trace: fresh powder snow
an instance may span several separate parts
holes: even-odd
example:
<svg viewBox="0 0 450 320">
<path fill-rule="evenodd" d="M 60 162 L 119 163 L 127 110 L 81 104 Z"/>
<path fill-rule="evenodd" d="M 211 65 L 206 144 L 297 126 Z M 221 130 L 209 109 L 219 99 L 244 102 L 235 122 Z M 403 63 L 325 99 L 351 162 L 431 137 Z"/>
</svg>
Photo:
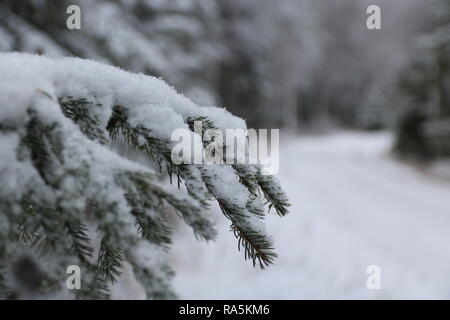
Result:
<svg viewBox="0 0 450 320">
<path fill-rule="evenodd" d="M 450 288 L 447 275 L 450 268 L 448 245 L 450 241 L 450 181 L 442 180 L 394 160 L 389 153 L 392 141 L 388 133 L 375 133 L 339 132 L 327 135 L 281 138 L 280 180 L 292 202 L 291 213 L 282 220 L 275 216 L 269 216 L 266 223 L 268 231 L 273 236 L 278 255 L 276 263 L 264 270 L 253 268 L 242 261 L 234 249 L 235 245 L 220 226 L 226 227 L 229 222 L 218 217 L 219 233 L 215 243 L 192 243 L 188 241 L 192 236 L 182 228 L 177 231 L 172 254 L 173 265 L 177 273 L 174 284 L 181 297 L 187 299 L 381 299 L 450 298 Z M 367 267 L 375 264 L 381 268 L 381 290 L 368 290 L 366 284 L 368 278 Z"/>
</svg>

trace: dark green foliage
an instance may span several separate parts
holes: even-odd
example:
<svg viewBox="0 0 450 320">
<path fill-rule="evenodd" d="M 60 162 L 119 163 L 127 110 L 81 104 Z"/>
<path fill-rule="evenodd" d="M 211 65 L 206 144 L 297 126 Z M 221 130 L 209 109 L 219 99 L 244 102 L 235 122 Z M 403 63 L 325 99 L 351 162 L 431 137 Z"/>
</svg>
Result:
<svg viewBox="0 0 450 320">
<path fill-rule="evenodd" d="M 97 141 L 102 144 L 107 144 L 110 142 L 108 136 L 104 130 L 102 130 L 99 118 L 95 114 L 92 109 L 97 108 L 105 108 L 102 104 L 95 103 L 83 98 L 76 99 L 70 96 L 59 99 L 59 103 L 63 112 L 65 116 L 73 120 L 79 127 L 82 132 L 89 138 L 93 140 Z"/>
<path fill-rule="evenodd" d="M 426 160 L 431 158 L 432 154 L 424 130 L 424 126 L 426 119 L 425 115 L 416 110 L 412 110 L 405 113 L 400 119 L 397 126 L 396 138 L 394 146 L 394 150 L 399 154 L 408 157 L 412 157 L 421 160 Z"/>
<path fill-rule="evenodd" d="M 238 240 L 238 251 L 243 247 L 245 260 L 250 259 L 254 266 L 258 263 L 261 269 L 263 269 L 270 264 L 272 264 L 276 256 L 272 242 L 267 237 L 267 236 L 256 231 L 249 227 L 248 223 L 245 216 L 241 214 L 242 209 L 232 204 L 231 205 L 222 200 L 218 200 L 221 209 L 224 215 L 232 221 L 231 229 Z"/>
<path fill-rule="evenodd" d="M 78 299 L 87 299 L 104 300 L 110 298 L 109 286 L 108 282 L 106 278 L 99 269 L 92 265 L 88 265 L 84 271 L 90 278 L 83 281 L 81 289 L 75 291 L 75 297 Z"/>
<path fill-rule="evenodd" d="M 48 173 L 51 169 L 58 165 L 56 162 L 62 159 L 58 156 L 61 154 L 62 144 L 59 140 L 59 136 L 54 134 L 57 126 L 56 124 L 47 124 L 41 119 L 36 110 L 32 109 L 29 109 L 30 120 L 27 125 L 27 135 L 22 139 L 23 144 L 29 151 L 34 166 L 38 171 L 44 181 L 50 185 L 54 184 Z"/>
<path fill-rule="evenodd" d="M 7 285 L 6 286 L 6 281 L 4 275 L 6 271 L 6 268 L 2 265 L 0 263 L 0 299 L 6 299 L 11 293 Z"/>
<path fill-rule="evenodd" d="M 400 119 L 396 131 L 395 151 L 400 155 L 406 157 L 412 157 L 422 161 L 430 160 L 430 159 L 450 156 L 450 100 L 450 42 L 448 38 L 450 23 L 450 3 L 446 0 L 432 0 L 423 7 L 424 13 L 428 18 L 424 20 L 423 27 L 416 36 L 420 40 L 412 59 L 406 67 L 400 80 L 400 91 L 404 97 L 406 106 L 410 111 L 405 112 Z"/>
<path fill-rule="evenodd" d="M 126 198 L 131 209 L 131 212 L 135 217 L 138 230 L 142 237 L 153 243 L 160 244 L 165 244 L 169 245 L 171 242 L 171 231 L 165 218 L 161 215 L 157 215 L 157 211 L 153 211 L 154 205 L 153 203 L 144 197 L 137 193 L 127 193 Z"/>
<path fill-rule="evenodd" d="M 101 243 L 98 260 L 98 267 L 101 274 L 105 277 L 108 282 L 113 283 L 117 281 L 117 278 L 123 273 L 120 271 L 121 263 L 123 259 L 123 253 L 121 248 L 115 247 L 113 242 L 112 244 L 107 235 L 104 235 Z"/>
<path fill-rule="evenodd" d="M 133 265 L 133 270 L 137 279 L 142 283 L 146 291 L 147 297 L 149 299 L 157 300 L 176 299 L 177 297 L 165 280 L 167 278 L 171 278 L 175 275 L 173 271 L 167 264 L 160 267 L 157 273 L 150 268 L 142 267 L 136 264 L 133 264 L 133 260 L 130 259 Z"/>
<path fill-rule="evenodd" d="M 86 226 L 82 222 L 78 221 L 72 222 L 66 222 L 65 226 L 67 234 L 70 236 L 73 242 L 71 248 L 77 255 L 80 261 L 87 262 L 92 256 L 93 250 L 88 234 L 88 230 Z"/>
<path fill-rule="evenodd" d="M 259 169 L 257 175 L 257 180 L 260 187 L 263 193 L 269 204 L 269 211 L 273 207 L 276 211 L 279 216 L 283 216 L 288 213 L 288 209 L 287 209 L 290 205 L 286 195 L 279 185 L 274 176 L 261 174 Z"/>
<path fill-rule="evenodd" d="M 112 139 L 116 139 L 119 133 L 124 137 L 129 145 L 139 150 L 144 151 L 156 162 L 161 170 L 164 165 L 170 177 L 174 172 L 177 176 L 180 170 L 171 162 L 171 149 L 168 141 L 163 141 L 154 135 L 153 136 L 151 130 L 143 127 L 132 127 L 128 122 L 127 108 L 120 106 L 114 106 L 112 115 L 109 121 L 106 129 L 108 130 Z M 146 144 L 140 144 L 139 137 L 145 138 Z"/>
</svg>

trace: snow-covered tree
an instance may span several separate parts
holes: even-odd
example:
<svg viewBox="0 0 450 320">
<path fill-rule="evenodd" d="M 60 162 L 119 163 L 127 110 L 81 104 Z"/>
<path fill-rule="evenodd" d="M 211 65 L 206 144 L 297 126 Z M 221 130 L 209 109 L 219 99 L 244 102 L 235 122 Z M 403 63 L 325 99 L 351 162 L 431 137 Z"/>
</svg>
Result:
<svg viewBox="0 0 450 320">
<path fill-rule="evenodd" d="M 414 44 L 411 51 L 413 53 L 400 78 L 399 85 L 402 96 L 403 112 L 397 127 L 397 136 L 395 148 L 402 155 L 428 158 L 446 156 L 450 156 L 450 12 L 450 3 L 445 0 L 434 0 L 420 6 L 423 17 L 416 31 Z"/>
<path fill-rule="evenodd" d="M 77 58 L 50 59 L 42 56 L 14 53 L 0 53 L 0 62 L 0 182 L 0 291 L 3 297 L 17 295 L 24 297 L 31 294 L 49 295 L 64 291 L 68 265 L 78 265 L 82 271 L 82 289 L 72 291 L 77 298 L 107 298 L 111 287 L 120 277 L 124 264 L 130 265 L 134 275 L 145 289 L 148 299 L 174 298 L 170 285 L 172 272 L 164 256 L 171 242 L 171 229 L 166 216 L 167 210 L 173 210 L 191 227 L 199 239 L 214 240 L 215 231 L 208 212 L 211 201 L 216 201 L 223 213 L 231 221 L 231 228 L 246 258 L 262 268 L 272 263 L 276 255 L 263 221 L 267 211 L 266 205 L 282 217 L 287 213 L 288 201 L 275 177 L 263 174 L 260 167 L 253 165 L 206 165 L 175 164 L 171 159 L 171 132 L 180 128 L 191 130 L 193 139 L 202 139 L 192 131 L 195 120 L 201 120 L 206 128 L 229 129 L 246 128 L 245 121 L 231 115 L 224 109 L 198 106 L 159 79 L 141 74 L 132 74 L 120 69 Z M 147 163 L 134 161 L 119 148 L 124 145 L 148 158 L 175 180 L 179 190 L 163 183 Z"/>
<path fill-rule="evenodd" d="M 317 48 L 311 38 L 312 33 L 310 29 L 311 17 L 308 1 L 302 0 L 281 0 L 276 2 L 269 0 L 217 0 L 220 10 L 223 42 L 227 44 L 225 55 L 220 64 L 218 90 L 223 104 L 229 106 L 234 113 L 247 119 L 252 126 L 273 127 L 296 127 L 299 88 L 306 85 L 310 76 L 307 71 L 314 62 Z"/>
<path fill-rule="evenodd" d="M 46 54 L 55 57 L 71 55 L 106 62 L 136 72 L 142 72 L 162 77 L 187 96 L 204 105 L 215 105 L 218 99 L 214 88 L 218 62 L 223 54 L 223 45 L 218 41 L 221 26 L 217 24 L 218 9 L 216 1 L 194 0 L 177 0 L 165 1 L 143 0 L 58 0 L 35 0 L 25 1 L 5 0 L 0 3 L 0 51 L 16 51 Z M 69 31 L 66 26 L 66 10 L 69 5 L 78 5 L 81 10 L 81 29 Z"/>
</svg>

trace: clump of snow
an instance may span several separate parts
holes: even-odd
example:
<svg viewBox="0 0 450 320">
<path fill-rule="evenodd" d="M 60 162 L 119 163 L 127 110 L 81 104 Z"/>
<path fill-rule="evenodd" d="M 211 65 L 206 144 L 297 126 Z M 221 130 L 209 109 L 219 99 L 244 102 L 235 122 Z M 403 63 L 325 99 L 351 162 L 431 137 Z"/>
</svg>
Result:
<svg viewBox="0 0 450 320">
<path fill-rule="evenodd" d="M 237 175 L 234 171 L 230 166 L 216 165 L 206 165 L 203 169 L 208 175 L 212 177 L 212 184 L 216 197 L 223 200 L 228 200 L 237 205 L 244 208 L 249 197 L 249 192 L 244 186 L 239 183 L 239 179 Z"/>
<path fill-rule="evenodd" d="M 19 138 L 17 134 L 12 133 L 10 134 L 6 134 L 0 135 L 0 153 L 1 155 L 0 168 L 1 194 L 6 198 L 15 199 L 20 198 L 21 193 L 20 191 L 25 189 L 26 185 L 32 180 L 39 180 L 38 176 L 29 163 L 19 162 L 16 159 L 16 155 L 18 151 L 19 142 Z"/>
<path fill-rule="evenodd" d="M 120 69 L 92 61 L 75 58 L 65 58 L 53 60 L 37 55 L 13 53 L 0 53 L 1 64 L 3 76 L 10 81 L 20 81 L 35 89 L 39 89 L 46 92 L 55 98 L 63 96 L 86 97 L 95 95 L 101 98 L 105 104 L 109 98 L 109 104 L 143 107 L 142 105 L 164 106 L 173 110 L 184 119 L 191 117 L 199 117 L 206 114 L 222 129 L 246 128 L 244 120 L 233 116 L 225 109 L 208 107 L 199 108 L 190 100 L 179 94 L 175 90 L 160 79 L 142 74 L 132 74 Z M 22 96 L 30 98 L 28 94 L 17 95 L 16 99 Z"/>
</svg>

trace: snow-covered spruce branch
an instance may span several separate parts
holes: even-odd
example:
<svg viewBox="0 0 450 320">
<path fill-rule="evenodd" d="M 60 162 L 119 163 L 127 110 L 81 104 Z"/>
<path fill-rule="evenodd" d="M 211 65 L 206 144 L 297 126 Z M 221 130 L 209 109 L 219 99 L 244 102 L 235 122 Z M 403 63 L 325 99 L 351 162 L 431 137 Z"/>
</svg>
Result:
<svg viewBox="0 0 450 320">
<path fill-rule="evenodd" d="M 36 258 L 36 290 L 42 293 L 60 291 L 66 277 L 66 266 L 75 264 L 82 268 L 83 289 L 74 291 L 78 298 L 108 298 L 110 286 L 121 276 L 123 262 L 131 265 L 135 276 L 145 288 L 148 298 L 171 298 L 170 279 L 173 274 L 164 257 L 171 240 L 171 230 L 165 215 L 168 206 L 172 207 L 201 239 L 212 240 L 216 232 L 208 215 L 209 202 L 216 199 L 225 216 L 231 221 L 231 228 L 248 258 L 263 267 L 271 263 L 275 256 L 271 239 L 266 233 L 263 221 L 266 211 L 264 201 L 280 215 L 287 214 L 288 201 L 274 177 L 262 175 L 260 167 L 247 165 L 175 165 L 170 158 L 172 146 L 171 133 L 178 128 L 192 129 L 193 119 L 203 119 L 206 125 L 220 130 L 240 128 L 245 130 L 245 122 L 220 108 L 198 106 L 158 79 L 140 74 L 132 74 L 116 68 L 77 58 L 54 60 L 39 56 L 14 53 L 0 55 L 0 152 L 2 156 L 0 164 L 0 290 L 5 297 L 18 286 L 14 278 L 14 267 L 26 252 Z M 160 182 L 159 173 L 118 153 L 119 144 L 125 144 L 146 155 L 170 176 L 175 175 L 178 186 L 185 185 L 187 192 L 175 192 Z"/>
</svg>

